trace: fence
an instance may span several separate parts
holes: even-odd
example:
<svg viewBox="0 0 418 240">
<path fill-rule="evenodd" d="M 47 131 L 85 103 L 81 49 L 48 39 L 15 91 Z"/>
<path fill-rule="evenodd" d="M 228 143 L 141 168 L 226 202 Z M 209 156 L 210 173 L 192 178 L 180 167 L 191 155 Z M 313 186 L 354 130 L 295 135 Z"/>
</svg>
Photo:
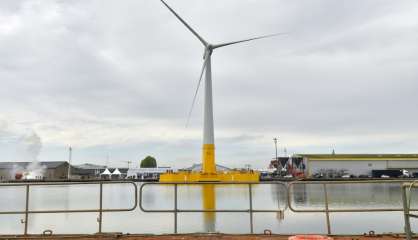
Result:
<svg viewBox="0 0 418 240">
<path fill-rule="evenodd" d="M 253 204 L 253 185 L 277 185 L 283 188 L 287 199 L 287 207 L 292 211 L 296 213 L 324 213 L 326 218 L 327 233 L 332 234 L 331 227 L 330 214 L 334 213 L 349 212 L 404 212 L 405 222 L 405 232 L 410 238 L 412 235 L 409 217 L 418 217 L 418 215 L 411 214 L 412 211 L 418 211 L 418 209 L 410 208 L 411 196 L 407 191 L 418 187 L 418 184 L 413 183 L 400 180 L 391 180 L 379 181 L 373 180 L 371 181 L 302 181 L 287 183 L 283 182 L 237 183 L 206 182 L 190 183 L 180 183 L 176 182 L 170 183 L 143 183 L 138 190 L 137 183 L 129 181 L 108 181 L 86 182 L 63 182 L 41 183 L 22 183 L 0 184 L 0 189 L 3 187 L 24 187 L 25 191 L 25 209 L 20 211 L 0 211 L 0 215 L 11 214 L 23 214 L 25 218 L 21 220 L 24 225 L 24 234 L 28 235 L 28 222 L 30 214 L 55 213 L 98 213 L 98 233 L 102 233 L 103 212 L 123 212 L 134 211 L 139 206 L 140 210 L 146 213 L 169 213 L 173 214 L 174 228 L 174 233 L 178 233 L 178 213 L 216 213 L 220 212 L 233 213 L 249 213 L 250 232 L 254 234 L 254 224 L 253 213 L 283 213 L 284 209 L 254 209 Z M 372 184 L 377 184 L 398 183 L 402 189 L 403 207 L 381 208 L 330 208 L 330 196 L 328 192 L 330 186 L 349 184 Z M 248 208 L 242 209 L 180 209 L 178 202 L 178 187 L 184 185 L 189 186 L 204 185 L 237 185 L 246 186 L 248 191 Z M 36 210 L 30 209 L 30 189 L 34 186 L 67 186 L 70 185 L 98 185 L 99 191 L 98 208 L 86 209 L 72 209 Z M 126 184 L 133 187 L 133 206 L 125 208 L 103 208 L 103 185 L 110 184 Z M 143 204 L 144 189 L 153 185 L 159 185 L 172 186 L 174 190 L 173 209 L 146 209 Z M 307 185 L 314 185 L 321 186 L 324 202 L 324 208 L 318 208 L 298 209 L 292 202 L 296 186 L 305 186 Z"/>
<path fill-rule="evenodd" d="M 131 211 L 135 210 L 138 204 L 138 190 L 137 186 L 135 182 L 121 181 L 101 181 L 97 182 L 62 182 L 40 183 L 20 183 L 4 184 L 0 184 L 0 188 L 5 187 L 25 187 L 25 207 L 24 211 L 0 211 L 0 215 L 13 214 L 17 215 L 24 214 L 24 219 L 20 220 L 24 225 L 24 235 L 28 235 L 28 222 L 30 214 L 55 213 L 98 213 L 99 215 L 97 219 L 98 225 L 98 233 L 102 233 L 102 226 L 103 216 L 102 218 L 104 212 L 122 212 Z M 99 185 L 99 207 L 96 209 L 74 209 L 66 210 L 68 209 L 46 210 L 32 210 L 29 208 L 30 194 L 30 188 L 33 186 L 68 186 L 71 185 Z M 111 208 L 107 209 L 103 208 L 103 185 L 107 185 L 110 184 L 128 184 L 133 186 L 134 192 L 134 206 L 127 208 Z"/>
<path fill-rule="evenodd" d="M 241 182 L 233 183 L 211 182 L 199 182 L 197 183 L 144 183 L 140 188 L 140 196 L 139 205 L 140 209 L 144 212 L 153 213 L 173 213 L 174 217 L 174 233 L 178 233 L 178 213 L 209 212 L 214 212 L 243 213 L 249 213 L 250 228 L 250 232 L 254 233 L 253 213 L 257 213 L 268 212 L 278 213 L 283 210 L 277 209 L 253 209 L 253 195 L 252 186 L 261 184 L 278 185 L 283 186 L 286 190 L 286 184 L 282 182 L 269 182 L 251 183 Z M 248 205 L 248 209 L 178 209 L 178 186 L 180 185 L 247 185 L 248 187 L 249 200 Z M 143 189 L 147 186 L 152 185 L 172 185 L 174 188 L 174 209 L 167 209 L 153 210 L 144 208 L 142 202 Z"/>
<path fill-rule="evenodd" d="M 411 200 L 411 190 L 414 188 L 418 188 L 417 183 L 415 180 L 414 182 L 402 184 L 402 192 L 403 208 L 404 214 L 405 228 L 405 232 L 407 239 L 407 240 L 411 240 L 413 236 L 413 234 L 411 230 L 410 217 L 417 218 L 418 218 L 418 215 L 414 214 L 409 213 L 414 210 L 410 208 Z"/>
<path fill-rule="evenodd" d="M 403 212 L 404 208 L 401 207 L 397 208 L 345 208 L 331 209 L 329 206 L 329 201 L 328 186 L 332 185 L 355 184 L 368 184 L 372 183 L 376 184 L 389 183 L 398 183 L 401 185 L 406 182 L 402 180 L 387 180 L 383 181 L 373 180 L 367 181 L 307 181 L 293 182 L 289 184 L 288 189 L 288 205 L 290 210 L 297 213 L 324 213 L 326 217 L 327 233 L 330 234 L 332 233 L 331 228 L 330 213 L 340 213 L 344 212 L 348 213 L 361 212 Z M 291 197 L 293 188 L 298 185 L 321 185 L 323 190 L 324 209 L 296 209 L 292 204 Z M 410 211 L 418 211 L 418 209 L 410 209 Z"/>
</svg>

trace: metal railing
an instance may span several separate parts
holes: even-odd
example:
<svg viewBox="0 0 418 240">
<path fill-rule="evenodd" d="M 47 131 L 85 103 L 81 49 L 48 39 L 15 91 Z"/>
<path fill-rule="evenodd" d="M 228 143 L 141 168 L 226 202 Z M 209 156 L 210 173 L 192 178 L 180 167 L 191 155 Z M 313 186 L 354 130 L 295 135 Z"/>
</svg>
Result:
<svg viewBox="0 0 418 240">
<path fill-rule="evenodd" d="M 285 193 L 287 188 L 286 184 L 282 182 L 259 182 L 261 183 L 241 182 L 232 183 L 224 182 L 202 182 L 190 183 L 172 182 L 170 183 L 146 183 L 142 184 L 139 190 L 140 195 L 139 202 L 139 207 L 143 212 L 154 213 L 173 213 L 174 217 L 174 233 L 178 233 L 178 213 L 215 213 L 219 212 L 236 213 L 249 213 L 250 228 L 250 232 L 254 233 L 253 213 L 280 213 L 284 210 L 278 209 L 253 209 L 253 196 L 252 185 L 279 185 L 284 187 Z M 244 185 L 248 185 L 248 198 L 249 200 L 248 205 L 248 209 L 178 209 L 178 186 L 181 185 Z M 152 185 L 172 185 L 174 188 L 174 209 L 148 209 L 144 208 L 143 203 L 143 191 L 145 187 Z"/>
<path fill-rule="evenodd" d="M 411 229 L 410 218 L 410 217 L 417 218 L 418 218 L 418 215 L 414 214 L 409 213 L 414 210 L 410 208 L 411 200 L 411 192 L 412 188 L 418 188 L 417 182 L 415 180 L 414 182 L 402 184 L 402 195 L 403 205 L 404 219 L 405 225 L 404 227 L 407 240 L 411 240 L 413 236 L 413 233 Z"/>
<path fill-rule="evenodd" d="M 137 186 L 135 182 L 127 181 L 98 181 L 96 182 L 54 182 L 46 183 L 36 182 L 32 183 L 28 182 L 24 183 L 12 183 L 0 184 L 0 188 L 3 187 L 25 187 L 25 209 L 22 211 L 0 211 L 0 215 L 13 215 L 24 214 L 24 219 L 21 219 L 21 221 L 24 225 L 24 235 L 28 235 L 28 222 L 30 214 L 55 213 L 100 213 L 97 219 L 98 225 L 98 233 L 102 233 L 103 212 L 122 212 L 131 211 L 135 210 L 138 204 L 138 190 Z M 99 185 L 99 208 L 95 209 L 75 209 L 39 210 L 32 210 L 29 208 L 30 194 L 30 188 L 33 186 L 68 186 L 71 185 Z M 107 185 L 109 184 L 128 184 L 134 186 L 134 206 L 127 208 L 103 208 L 103 185 Z"/>
<path fill-rule="evenodd" d="M 326 218 L 327 233 L 331 235 L 331 226 L 330 213 L 357 212 L 404 212 L 405 222 L 405 232 L 410 238 L 412 235 L 409 218 L 418 216 L 409 212 L 418 211 L 418 209 L 410 208 L 410 193 L 408 198 L 407 190 L 411 191 L 411 188 L 418 188 L 418 183 L 402 180 L 387 180 L 383 181 L 373 180 L 369 181 L 300 181 L 288 183 L 284 182 L 262 182 L 258 183 L 244 182 L 238 183 L 216 182 L 207 182 L 185 183 L 180 182 L 164 183 L 155 182 L 142 184 L 139 189 L 135 182 L 127 181 L 108 181 L 86 182 L 63 182 L 41 183 L 22 183 L 0 184 L 0 189 L 3 187 L 24 187 L 25 193 L 25 206 L 24 210 L 16 211 L 0 211 L 0 215 L 11 214 L 21 214 L 25 216 L 21 221 L 24 225 L 24 234 L 28 235 L 28 222 L 30 214 L 55 213 L 99 213 L 97 220 L 98 224 L 98 233 L 102 233 L 103 212 L 123 212 L 134 211 L 139 206 L 140 210 L 146 213 L 172 213 L 174 218 L 174 233 L 178 233 L 178 213 L 215 213 L 219 212 L 232 213 L 249 213 L 250 232 L 254 234 L 254 224 L 253 213 L 283 213 L 284 209 L 277 208 L 275 209 L 254 209 L 253 194 L 253 186 L 260 185 L 277 185 L 283 188 L 283 192 L 285 195 L 286 205 L 292 212 L 299 213 L 324 213 Z M 403 207 L 391 207 L 387 208 L 383 207 L 371 208 L 330 208 L 330 200 L 329 187 L 333 185 L 356 184 L 391 184 L 395 183 L 399 184 L 402 190 Z M 31 193 L 30 189 L 34 186 L 67 186 L 70 185 L 99 185 L 99 207 L 94 209 L 67 209 L 45 210 L 31 210 L 29 205 Z M 223 185 L 240 185 L 248 187 L 248 208 L 242 209 L 201 209 L 185 209 L 179 208 L 178 190 L 179 186 L 197 186 L 212 185 L 216 186 Z M 133 193 L 134 205 L 128 208 L 103 208 L 103 186 L 109 184 L 128 184 L 133 186 L 134 194 Z M 174 190 L 173 209 L 147 209 L 143 206 L 144 190 L 146 186 L 159 185 L 173 186 Z M 315 185 L 322 186 L 322 190 L 324 202 L 324 208 L 297 209 L 292 203 L 292 197 L 295 196 L 295 187 L 303 185 Z"/>
<path fill-rule="evenodd" d="M 387 180 L 383 181 L 375 180 L 363 180 L 361 181 L 305 181 L 291 182 L 288 186 L 288 194 L 287 192 L 288 200 L 288 205 L 290 210 L 297 213 L 325 213 L 326 219 L 327 233 L 331 235 L 331 228 L 330 213 L 367 212 L 401 212 L 405 209 L 401 207 L 397 208 L 340 208 L 334 209 L 329 207 L 329 201 L 328 186 L 332 185 L 353 184 L 378 184 L 399 183 L 400 186 L 406 182 L 405 180 Z M 323 209 L 314 208 L 316 209 L 297 209 L 292 205 L 292 201 L 291 196 L 293 196 L 292 189 L 298 185 L 322 185 L 323 193 L 324 205 Z M 418 209 L 409 209 L 409 211 L 418 211 Z"/>
</svg>

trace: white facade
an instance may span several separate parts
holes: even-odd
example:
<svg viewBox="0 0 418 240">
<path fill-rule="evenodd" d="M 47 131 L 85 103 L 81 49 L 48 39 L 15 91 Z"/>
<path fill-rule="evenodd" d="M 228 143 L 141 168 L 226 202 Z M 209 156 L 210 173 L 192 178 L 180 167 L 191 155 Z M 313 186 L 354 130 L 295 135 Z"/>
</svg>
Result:
<svg viewBox="0 0 418 240">
<path fill-rule="evenodd" d="M 348 174 L 359 175 L 371 175 L 372 170 L 398 169 L 403 169 L 418 170 L 418 160 L 308 160 L 308 175 L 312 175 L 319 172 L 324 169 L 329 170 L 346 170 Z"/>
<path fill-rule="evenodd" d="M 143 176 L 151 175 L 153 176 L 157 176 L 170 170 L 175 171 L 177 170 L 170 168 L 172 167 L 158 167 L 156 168 L 129 168 L 127 172 L 127 177 L 130 178 L 140 178 Z"/>
</svg>

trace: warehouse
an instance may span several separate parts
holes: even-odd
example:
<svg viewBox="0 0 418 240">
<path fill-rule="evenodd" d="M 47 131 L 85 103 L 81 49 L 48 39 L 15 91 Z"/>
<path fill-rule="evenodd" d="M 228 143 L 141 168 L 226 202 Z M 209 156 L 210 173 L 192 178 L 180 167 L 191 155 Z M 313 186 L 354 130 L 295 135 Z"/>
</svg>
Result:
<svg viewBox="0 0 418 240">
<path fill-rule="evenodd" d="M 84 163 L 86 164 L 76 165 L 72 165 L 71 170 L 71 179 L 80 179 L 84 180 L 91 179 L 99 179 L 100 177 L 100 173 L 104 171 L 107 167 L 108 166 L 91 164 L 89 163 Z"/>
<path fill-rule="evenodd" d="M 42 180 L 51 180 L 66 179 L 68 170 L 68 162 L 60 161 L 46 161 L 44 162 L 0 162 L 0 181 L 17 180 L 21 179 Z"/>
<path fill-rule="evenodd" d="M 414 172 L 418 172 L 418 154 L 295 154 L 298 156 L 303 158 L 303 162 L 307 165 L 306 170 L 307 176 L 318 176 L 318 175 L 330 177 L 336 177 L 345 175 L 364 176 L 372 176 L 372 173 L 381 170 L 407 170 L 412 173 Z"/>
</svg>

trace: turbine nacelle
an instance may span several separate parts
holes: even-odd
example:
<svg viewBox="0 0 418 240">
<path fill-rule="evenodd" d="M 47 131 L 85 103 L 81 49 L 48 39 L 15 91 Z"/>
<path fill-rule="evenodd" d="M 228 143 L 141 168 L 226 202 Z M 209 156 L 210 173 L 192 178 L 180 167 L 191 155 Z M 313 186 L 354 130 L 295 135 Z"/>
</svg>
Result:
<svg viewBox="0 0 418 240">
<path fill-rule="evenodd" d="M 214 47 L 213 49 L 213 46 L 215 46 L 211 44 L 207 44 L 205 47 L 203 55 L 203 59 L 206 59 L 206 57 L 212 55 Z"/>
</svg>

